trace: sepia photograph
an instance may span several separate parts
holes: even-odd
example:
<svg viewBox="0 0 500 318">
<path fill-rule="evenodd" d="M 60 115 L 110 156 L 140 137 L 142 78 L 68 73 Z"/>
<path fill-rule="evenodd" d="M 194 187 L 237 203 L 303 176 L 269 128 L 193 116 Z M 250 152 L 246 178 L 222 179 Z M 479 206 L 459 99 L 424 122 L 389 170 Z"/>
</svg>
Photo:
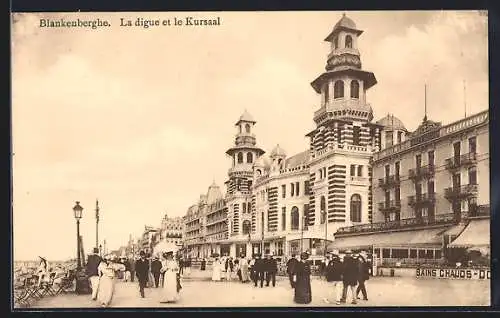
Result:
<svg viewBox="0 0 500 318">
<path fill-rule="evenodd" d="M 12 252 L 11 309 L 20 310 L 143 308 L 212 308 L 311 307 L 352 310 L 363 307 L 491 306 L 491 293 L 488 11 L 312 11 L 45 13 L 11 13 L 12 91 Z"/>
</svg>

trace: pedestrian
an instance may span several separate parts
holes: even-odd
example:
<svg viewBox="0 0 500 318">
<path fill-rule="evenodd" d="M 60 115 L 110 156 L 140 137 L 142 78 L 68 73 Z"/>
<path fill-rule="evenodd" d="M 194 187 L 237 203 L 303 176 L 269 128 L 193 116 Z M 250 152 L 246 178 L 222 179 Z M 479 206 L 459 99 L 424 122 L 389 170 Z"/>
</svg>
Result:
<svg viewBox="0 0 500 318">
<path fill-rule="evenodd" d="M 118 272 L 124 272 L 125 268 L 123 264 L 119 263 L 115 256 L 106 256 L 104 260 L 99 263 L 98 270 L 100 278 L 98 293 L 98 300 L 102 307 L 108 307 L 112 300 L 114 293 L 115 279 Z"/>
<path fill-rule="evenodd" d="M 162 262 L 159 260 L 157 256 L 155 256 L 151 264 L 151 271 L 153 275 L 154 280 L 154 284 L 155 288 L 158 288 L 160 279 L 160 275 L 162 266 Z"/>
<path fill-rule="evenodd" d="M 99 251 L 99 249 L 97 248 L 93 248 L 93 250 L 92 254 L 88 256 L 88 258 L 86 266 L 86 273 L 89 278 L 90 283 L 92 291 L 92 292 L 91 296 L 92 300 L 96 300 L 98 292 L 100 278 L 99 280 L 99 273 L 98 268 L 102 260 L 100 256 L 98 255 Z"/>
<path fill-rule="evenodd" d="M 48 281 L 48 264 L 46 259 L 40 256 L 39 255 L 40 261 L 39 266 L 36 273 L 37 273 L 38 279 L 38 284 L 37 282 L 38 287 L 40 287 L 42 283 Z"/>
<path fill-rule="evenodd" d="M 310 283 L 311 268 L 309 260 L 308 262 L 309 255 L 307 252 L 303 252 L 300 257 L 301 259 L 294 267 L 294 278 L 295 283 L 294 294 L 294 299 L 295 303 L 302 304 L 309 304 L 312 300 L 311 281 Z"/>
<path fill-rule="evenodd" d="M 267 254 L 266 265 L 266 286 L 270 286 L 269 285 L 272 280 L 272 286 L 275 287 L 276 283 L 276 276 L 278 268 L 276 259 L 273 258 L 271 254 Z"/>
<path fill-rule="evenodd" d="M 334 297 L 336 304 L 340 305 L 342 285 L 342 268 L 343 264 L 340 260 L 339 254 L 337 250 L 334 250 L 329 256 L 329 260 L 327 263 L 325 271 L 326 280 L 333 285 Z M 328 298 L 324 300 L 328 303 Z"/>
<path fill-rule="evenodd" d="M 149 269 L 149 262 L 146 258 L 146 254 L 143 250 L 140 253 L 140 259 L 136 261 L 135 267 L 136 275 L 138 279 L 139 283 L 139 288 L 141 297 L 143 298 L 145 297 L 144 288 L 145 288 L 148 281 Z"/>
<path fill-rule="evenodd" d="M 367 301 L 368 300 L 366 288 L 365 283 L 369 278 L 369 267 L 367 261 L 367 254 L 363 252 L 361 252 L 358 258 L 358 267 L 359 271 L 358 286 L 356 292 L 356 299 L 360 299 L 358 296 L 361 291 L 363 295 L 363 300 Z"/>
<path fill-rule="evenodd" d="M 133 282 L 134 282 L 135 278 L 135 255 L 132 255 L 128 262 L 129 262 L 130 276 L 130 281 Z"/>
<path fill-rule="evenodd" d="M 297 259 L 295 254 L 292 254 L 292 257 L 288 260 L 286 265 L 287 269 L 287 272 L 289 279 L 290 284 L 292 288 L 295 288 L 295 283 L 293 279 L 294 274 L 294 266 L 299 262 Z"/>
<path fill-rule="evenodd" d="M 161 291 L 161 295 L 160 302 L 167 303 L 176 302 L 179 298 L 180 285 L 179 281 L 180 275 L 180 266 L 174 258 L 174 251 L 168 251 L 163 254 L 164 260 L 160 271 L 164 273 L 164 280 L 163 287 Z"/>
<path fill-rule="evenodd" d="M 249 280 L 249 269 L 248 260 L 242 255 L 241 259 L 239 261 L 239 266 L 241 274 L 241 280 L 243 283 L 247 283 Z"/>
<path fill-rule="evenodd" d="M 148 279 L 146 284 L 146 288 L 149 288 L 154 287 L 154 277 L 151 271 L 151 264 L 153 260 L 152 254 L 149 253 L 147 254 L 146 255 L 149 266 Z"/>
<path fill-rule="evenodd" d="M 184 269 L 185 265 L 184 258 L 181 257 L 179 260 L 178 265 L 179 263 L 179 273 L 182 275 L 184 275 Z"/>
<path fill-rule="evenodd" d="M 206 258 L 203 258 L 201 262 L 201 265 L 200 269 L 201 271 L 205 271 L 206 269 Z"/>
<path fill-rule="evenodd" d="M 256 255 L 254 254 L 249 262 L 249 277 L 251 281 L 254 281 L 255 279 L 255 267 Z"/>
<path fill-rule="evenodd" d="M 231 257 L 227 257 L 225 264 L 225 267 L 226 281 L 230 281 L 234 265 Z"/>
<path fill-rule="evenodd" d="M 191 272 L 191 263 L 192 265 L 191 259 L 192 258 L 188 257 L 186 259 L 185 257 L 184 268 L 184 272 L 186 276 L 190 276 Z"/>
<path fill-rule="evenodd" d="M 347 299 L 348 290 L 351 290 L 352 304 L 357 304 L 355 292 L 355 288 L 358 282 L 358 275 L 359 271 L 358 266 L 358 261 L 353 258 L 351 250 L 347 250 L 345 253 L 342 269 L 343 268 L 342 274 L 343 276 L 343 290 L 342 294 L 341 303 L 345 303 Z"/>
<path fill-rule="evenodd" d="M 216 257 L 213 262 L 212 267 L 212 281 L 221 281 L 221 276 L 222 266 L 218 257 Z"/>
<path fill-rule="evenodd" d="M 124 281 L 127 282 L 131 281 L 131 275 L 130 266 L 130 262 L 126 259 L 128 258 L 124 257 L 121 262 L 124 266 L 125 268 L 124 277 Z"/>
<path fill-rule="evenodd" d="M 235 271 L 239 281 L 242 282 L 242 278 L 240 265 L 240 261 L 237 257 L 234 261 L 234 271 Z"/>
<path fill-rule="evenodd" d="M 254 284 L 256 288 L 258 283 L 260 280 L 260 287 L 263 288 L 263 284 L 265 277 L 265 263 L 260 254 L 256 258 L 254 266 Z"/>
</svg>

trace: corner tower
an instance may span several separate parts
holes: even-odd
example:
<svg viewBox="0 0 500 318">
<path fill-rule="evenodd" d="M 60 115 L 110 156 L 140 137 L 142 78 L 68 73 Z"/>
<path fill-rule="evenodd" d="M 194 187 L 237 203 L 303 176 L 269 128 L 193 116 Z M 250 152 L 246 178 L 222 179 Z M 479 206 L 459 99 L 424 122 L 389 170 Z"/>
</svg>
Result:
<svg viewBox="0 0 500 318">
<path fill-rule="evenodd" d="M 371 170 L 370 161 L 374 151 L 380 150 L 380 141 L 382 126 L 371 122 L 373 118 L 372 108 L 366 101 L 366 91 L 377 83 L 375 76 L 372 72 L 363 70 L 358 45 L 358 40 L 363 31 L 357 28 L 356 24 L 344 14 L 324 40 L 331 44 L 324 72 L 310 84 L 320 96 L 320 106 L 313 116 L 316 128 L 306 135 L 310 138 L 310 183 L 312 192 L 309 203 L 308 224 L 311 229 L 331 241 L 337 228 L 352 225 L 371 222 L 372 218 Z"/>
</svg>

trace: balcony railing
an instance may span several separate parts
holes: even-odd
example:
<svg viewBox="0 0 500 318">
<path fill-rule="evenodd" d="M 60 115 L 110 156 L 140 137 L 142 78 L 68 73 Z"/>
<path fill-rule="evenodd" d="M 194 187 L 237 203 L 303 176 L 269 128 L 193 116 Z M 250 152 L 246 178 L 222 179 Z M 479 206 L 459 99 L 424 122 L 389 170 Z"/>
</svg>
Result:
<svg viewBox="0 0 500 318">
<path fill-rule="evenodd" d="M 378 205 L 379 210 L 382 212 L 395 211 L 399 211 L 401 207 L 401 201 L 399 200 L 390 200 L 392 201 L 380 202 Z"/>
<path fill-rule="evenodd" d="M 454 170 L 459 168 L 463 166 L 466 166 L 474 164 L 477 162 L 476 154 L 475 152 L 471 152 L 460 156 L 453 157 L 446 159 L 446 169 L 450 170 Z"/>
<path fill-rule="evenodd" d="M 395 186 L 399 184 L 400 182 L 400 176 L 398 175 L 389 175 L 391 176 L 387 176 L 384 178 L 380 178 L 379 181 L 379 186 L 383 188 L 387 188 Z"/>
<path fill-rule="evenodd" d="M 424 194 L 408 196 L 408 205 L 411 206 L 419 206 L 433 204 L 435 203 L 435 193 L 422 193 Z"/>
<path fill-rule="evenodd" d="M 433 217 L 424 216 L 416 218 L 398 220 L 386 222 L 365 224 L 339 228 L 336 234 L 346 234 L 368 232 L 381 232 L 391 230 L 403 229 L 428 225 L 442 225 L 453 224 L 457 222 L 457 218 L 455 214 L 444 214 L 442 215 L 437 215 Z"/>
<path fill-rule="evenodd" d="M 465 185 L 453 187 L 450 187 L 445 189 L 445 198 L 451 201 L 452 201 L 477 195 L 478 189 L 478 185 L 476 184 L 469 184 Z"/>
<path fill-rule="evenodd" d="M 412 180 L 416 181 L 420 180 L 424 178 L 427 178 L 433 175 L 434 175 L 435 167 L 434 165 L 425 165 L 427 166 L 423 166 L 412 169 L 409 170 L 409 178 Z"/>
<path fill-rule="evenodd" d="M 490 211 L 490 206 L 488 205 L 480 205 L 469 209 L 468 217 L 479 217 L 490 216 L 491 212 Z"/>
</svg>

